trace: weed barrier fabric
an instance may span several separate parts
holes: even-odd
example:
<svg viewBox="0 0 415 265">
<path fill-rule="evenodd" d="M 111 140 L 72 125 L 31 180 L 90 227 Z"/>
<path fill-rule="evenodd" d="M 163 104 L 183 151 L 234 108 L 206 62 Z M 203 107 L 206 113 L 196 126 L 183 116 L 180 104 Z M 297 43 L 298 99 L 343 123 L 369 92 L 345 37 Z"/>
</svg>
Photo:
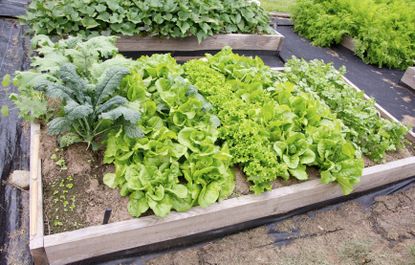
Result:
<svg viewBox="0 0 415 265">
<path fill-rule="evenodd" d="M 0 0 L 0 17 L 8 17 L 15 18 L 19 16 L 24 15 L 26 11 L 26 7 L 29 1 L 30 0 Z"/>
<path fill-rule="evenodd" d="M 284 214 L 273 216 L 263 218 L 239 224 L 186 237 L 167 241 L 160 243 L 123 251 L 89 259 L 81 262 L 72 263 L 72 265 L 92 264 L 103 265 L 109 265 L 130 264 L 139 265 L 144 264 L 149 260 L 161 255 L 188 247 L 194 247 L 222 237 L 248 229 L 254 228 L 259 226 L 266 225 L 269 234 L 273 240 L 276 246 L 288 244 L 297 237 L 300 231 L 293 231 L 290 233 L 284 233 L 274 230 L 275 224 L 295 216 L 307 213 L 308 216 L 313 217 L 319 212 L 333 210 L 339 208 L 343 203 L 354 201 L 367 208 L 373 205 L 376 197 L 381 196 L 389 195 L 415 186 L 415 175 L 413 177 L 388 185 L 367 191 L 318 203 L 294 210 Z"/>
<path fill-rule="evenodd" d="M 28 209 L 29 201 L 29 196 L 28 191 L 23 191 L 6 183 L 9 175 L 15 169 L 29 170 L 29 128 L 24 126 L 17 116 L 17 112 L 11 108 L 9 117 L 0 117 L 0 171 L 1 175 L 0 188 L 0 264 L 31 264 L 32 262 L 28 244 L 29 240 L 29 213 Z M 16 20 L 0 18 L 0 80 L 6 74 L 25 68 L 27 64 L 27 58 L 25 46 L 26 40 L 23 34 L 24 30 Z M 2 93 L 0 95 L 1 104 L 5 103 L 12 107 L 4 92 L 4 88 L 0 85 Z"/>
<path fill-rule="evenodd" d="M 343 65 L 347 68 L 346 77 L 358 87 L 366 92 L 366 94 L 376 99 L 377 102 L 391 113 L 395 117 L 399 120 L 411 123 L 415 123 L 415 92 L 400 82 L 405 71 L 383 68 L 379 68 L 375 66 L 366 64 L 351 51 L 340 45 L 335 46 L 331 48 L 322 48 L 313 46 L 307 39 L 301 37 L 294 32 L 292 26 L 289 26 L 277 19 L 278 31 L 285 37 L 284 44 L 280 53 L 281 59 L 285 61 L 294 56 L 308 60 L 317 59 L 322 59 L 327 63 L 332 62 L 337 69 Z M 415 128 L 415 124 L 411 125 Z"/>
</svg>

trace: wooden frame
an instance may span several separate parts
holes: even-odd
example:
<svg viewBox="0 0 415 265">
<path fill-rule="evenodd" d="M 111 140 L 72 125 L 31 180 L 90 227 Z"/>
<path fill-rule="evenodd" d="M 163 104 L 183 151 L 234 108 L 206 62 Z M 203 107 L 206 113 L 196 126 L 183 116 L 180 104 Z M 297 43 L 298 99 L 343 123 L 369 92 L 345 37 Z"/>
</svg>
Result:
<svg viewBox="0 0 415 265">
<path fill-rule="evenodd" d="M 401 82 L 405 84 L 411 88 L 415 90 L 415 67 L 409 67 L 405 72 L 401 80 Z"/>
<path fill-rule="evenodd" d="M 121 37 L 117 42 L 117 46 L 120 52 L 134 52 L 141 51 L 148 52 L 175 51 L 188 52 L 203 51 L 220 50 L 225 46 L 229 46 L 236 50 L 246 50 L 269 51 L 280 51 L 285 37 L 275 30 L 275 34 L 269 35 L 243 34 L 222 34 L 211 36 L 200 43 L 199 44 L 196 37 L 189 37 L 181 39 L 168 39 L 156 37 Z"/>
<path fill-rule="evenodd" d="M 337 184 L 321 184 L 319 180 L 312 180 L 293 185 L 275 189 L 260 195 L 245 195 L 216 203 L 206 208 L 196 207 L 187 212 L 181 213 L 173 212 L 165 218 L 150 216 L 103 225 L 93 226 L 77 230 L 50 235 L 43 235 L 42 186 L 39 155 L 40 129 L 39 125 L 32 123 L 31 134 L 31 161 L 30 170 L 31 174 L 30 201 L 30 248 L 36 264 L 65 264 L 120 251 L 163 242 L 177 238 L 189 236 L 265 217 L 288 212 L 295 209 L 343 196 L 341 189 Z M 370 167 L 364 169 L 360 183 L 354 188 L 354 193 L 368 190 L 408 178 L 414 175 L 415 169 L 415 156 L 398 160 Z M 393 116 L 376 103 L 377 108 L 383 117 L 392 120 L 397 121 Z M 409 131 L 407 139 L 415 143 L 415 134 Z M 355 85 L 345 78 L 346 82 L 359 91 Z M 275 68 L 276 71 L 284 68 Z"/>
</svg>

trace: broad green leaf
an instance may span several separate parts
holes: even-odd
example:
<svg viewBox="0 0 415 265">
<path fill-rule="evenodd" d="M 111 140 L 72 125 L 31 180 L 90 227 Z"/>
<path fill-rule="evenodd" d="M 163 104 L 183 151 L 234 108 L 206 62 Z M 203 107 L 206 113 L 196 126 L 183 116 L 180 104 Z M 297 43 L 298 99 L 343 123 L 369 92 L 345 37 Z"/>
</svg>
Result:
<svg viewBox="0 0 415 265">
<path fill-rule="evenodd" d="M 111 188 L 116 188 L 116 181 L 115 183 L 116 174 L 114 173 L 107 173 L 103 176 L 103 180 L 104 184 Z"/>
<path fill-rule="evenodd" d="M 302 165 L 294 169 L 289 169 L 290 174 L 292 175 L 299 180 L 307 180 L 308 178 L 308 174 L 306 172 L 306 167 Z"/>
</svg>

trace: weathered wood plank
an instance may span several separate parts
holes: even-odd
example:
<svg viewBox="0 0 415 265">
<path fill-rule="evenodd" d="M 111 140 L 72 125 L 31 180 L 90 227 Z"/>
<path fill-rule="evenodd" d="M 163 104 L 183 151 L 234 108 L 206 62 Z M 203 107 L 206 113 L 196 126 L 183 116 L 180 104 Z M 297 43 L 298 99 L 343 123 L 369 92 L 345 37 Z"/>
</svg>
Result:
<svg viewBox="0 0 415 265">
<path fill-rule="evenodd" d="M 275 34 L 269 35 L 241 34 L 223 34 L 211 36 L 200 43 L 198 43 L 196 37 L 189 37 L 181 39 L 169 39 L 154 37 L 121 37 L 117 42 L 117 46 L 120 52 L 139 51 L 190 51 L 219 50 L 225 46 L 229 46 L 236 50 L 252 50 L 275 51 L 281 51 L 284 36 L 277 32 Z"/>
<path fill-rule="evenodd" d="M 342 46 L 348 49 L 353 52 L 355 52 L 355 41 L 352 37 L 348 36 L 344 37 L 341 43 Z"/>
<path fill-rule="evenodd" d="M 51 264 L 64 264 L 71 261 L 75 261 L 127 249 L 165 241 L 171 239 L 187 236 L 268 216 L 283 213 L 312 204 L 343 196 L 340 187 L 335 184 L 321 184 L 319 180 L 311 180 L 303 183 L 276 189 L 261 195 L 247 195 L 222 201 L 207 208 L 196 207 L 186 213 L 172 213 L 164 219 L 151 216 L 105 225 L 90 227 L 74 231 L 45 236 L 44 242 L 47 255 Z M 364 169 L 360 184 L 356 185 L 355 192 L 363 191 L 410 177 L 415 171 L 415 156 L 384 164 Z"/>
<path fill-rule="evenodd" d="M 405 72 L 401 80 L 401 82 L 407 85 L 411 88 L 415 90 L 415 67 L 409 67 Z"/>
<path fill-rule="evenodd" d="M 29 210 L 30 220 L 30 250 L 36 265 L 48 264 L 43 243 L 44 232 L 43 225 L 43 197 L 42 190 L 41 167 L 41 162 L 39 154 L 40 148 L 40 125 L 32 123 L 31 126 L 30 160 L 30 206 Z"/>
</svg>

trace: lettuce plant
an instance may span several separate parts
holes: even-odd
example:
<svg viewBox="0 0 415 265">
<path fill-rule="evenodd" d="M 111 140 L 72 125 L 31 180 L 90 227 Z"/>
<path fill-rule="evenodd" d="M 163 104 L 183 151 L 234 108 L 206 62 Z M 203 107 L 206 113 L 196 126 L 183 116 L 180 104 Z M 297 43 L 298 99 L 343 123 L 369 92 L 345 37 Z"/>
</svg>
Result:
<svg viewBox="0 0 415 265">
<path fill-rule="evenodd" d="M 128 210 L 131 215 L 137 217 L 150 209 L 158 216 L 166 216 L 171 210 L 186 211 L 196 204 L 205 207 L 219 200 L 226 198 L 234 191 L 234 176 L 230 169 L 231 159 L 226 143 L 221 146 L 217 144 L 219 120 L 212 112 L 212 106 L 201 96 L 193 85 L 181 76 L 182 68 L 168 55 L 154 55 L 150 57 L 144 57 L 139 60 L 139 65 L 125 78 L 121 87 L 122 94 L 126 96 L 130 101 L 139 102 L 142 116 L 138 124 L 143 134 L 142 139 L 132 139 L 127 137 L 124 130 L 111 134 L 107 141 L 107 145 L 104 162 L 115 164 L 115 172 L 106 175 L 104 181 L 108 186 L 120 189 L 121 196 L 129 196 Z"/>
</svg>

